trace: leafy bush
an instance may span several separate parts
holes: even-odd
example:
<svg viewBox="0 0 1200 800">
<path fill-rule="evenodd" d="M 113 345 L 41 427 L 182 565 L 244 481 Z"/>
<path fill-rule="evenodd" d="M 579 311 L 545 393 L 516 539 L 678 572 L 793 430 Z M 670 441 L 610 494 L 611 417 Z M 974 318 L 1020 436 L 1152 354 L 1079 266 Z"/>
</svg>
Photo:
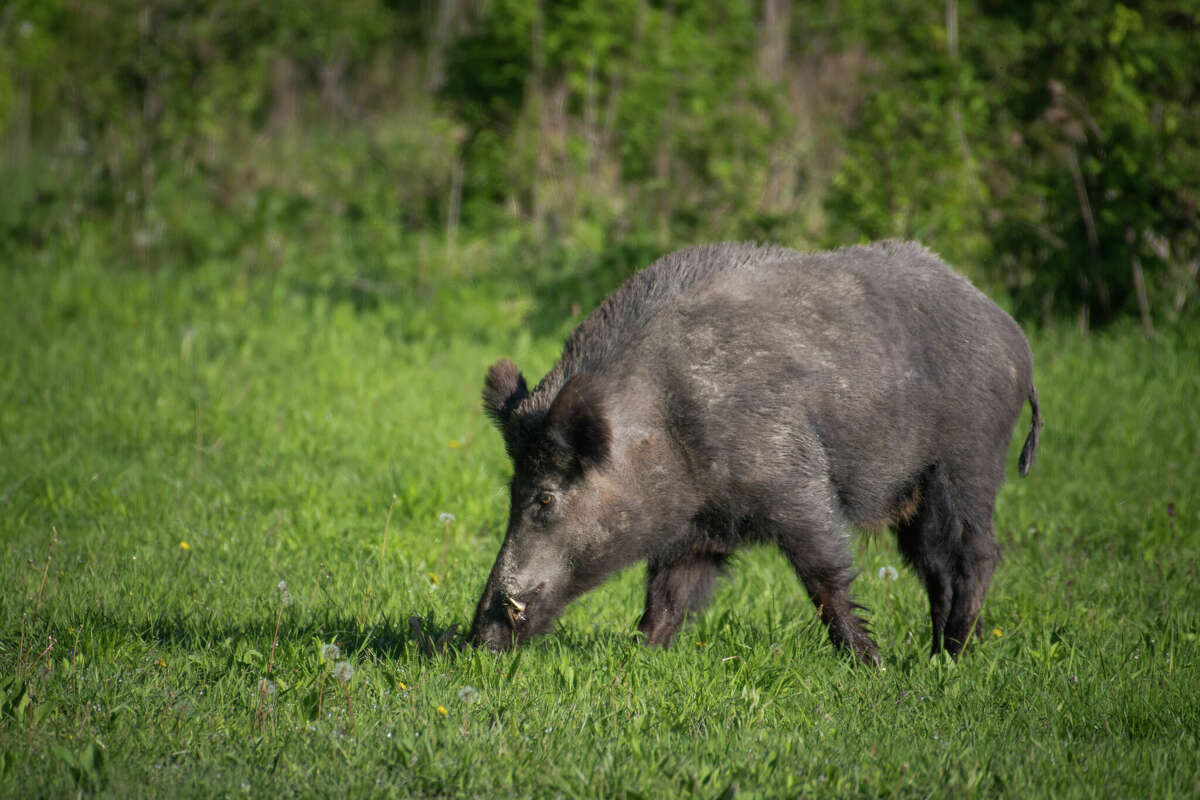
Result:
<svg viewBox="0 0 1200 800">
<path fill-rule="evenodd" d="M 238 260 L 249 271 L 273 268 L 289 246 L 323 250 L 334 267 L 375 281 L 398 277 L 391 253 L 409 236 L 440 243 L 450 259 L 458 242 L 488 240 L 503 251 L 514 238 L 617 250 L 596 263 L 625 264 L 621 248 L 666 250 L 690 242 L 728 238 L 772 239 L 799 246 L 834 245 L 886 236 L 919 237 L 995 292 L 1009 292 L 1021 316 L 1079 315 L 1086 324 L 1140 312 L 1145 322 L 1187 311 L 1200 259 L 1200 133 L 1198 11 L 1162 0 L 1132 6 L 1109 0 L 1013 5 L 992 0 L 800 2 L 482 0 L 431 4 L 374 0 L 254 5 L 186 0 L 114 3 L 16 0 L 0 15 L 0 120 L 7 157 L 1 161 L 0 250 L 17 261 L 48 247 L 79 247 L 86 238 L 112 265 L 150 269 L 217 258 Z"/>
</svg>

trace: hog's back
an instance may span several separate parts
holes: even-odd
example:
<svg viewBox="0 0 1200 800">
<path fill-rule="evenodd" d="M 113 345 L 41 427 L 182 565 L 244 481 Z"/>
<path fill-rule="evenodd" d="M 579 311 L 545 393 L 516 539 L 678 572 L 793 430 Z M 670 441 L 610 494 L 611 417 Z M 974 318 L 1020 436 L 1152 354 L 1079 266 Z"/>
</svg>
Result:
<svg viewBox="0 0 1200 800">
<path fill-rule="evenodd" d="M 829 477 L 844 513 L 853 521 L 870 525 L 886 517 L 900 494 L 920 470 L 938 461 L 955 477 L 993 491 L 1002 479 L 1009 438 L 1031 384 L 1031 355 L 1023 334 L 1007 314 L 927 250 L 913 243 L 889 242 L 809 255 L 773 247 L 758 263 L 746 259 L 744 246 L 731 244 L 730 259 L 740 267 L 719 272 L 655 312 L 640 344 L 613 362 L 615 383 L 634 395 L 657 397 L 658 422 L 668 427 L 699 483 L 709 482 L 712 493 L 753 495 L 755 485 Z M 642 405 L 631 395 L 628 408 Z"/>
</svg>

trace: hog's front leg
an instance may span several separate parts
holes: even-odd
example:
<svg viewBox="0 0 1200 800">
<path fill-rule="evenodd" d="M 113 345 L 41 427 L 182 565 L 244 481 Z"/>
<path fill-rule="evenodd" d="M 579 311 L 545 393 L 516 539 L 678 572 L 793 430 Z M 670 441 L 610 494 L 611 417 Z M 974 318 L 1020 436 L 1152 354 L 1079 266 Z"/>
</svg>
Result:
<svg viewBox="0 0 1200 800">
<path fill-rule="evenodd" d="M 653 647 L 669 645 L 690 613 L 702 611 L 711 599 L 715 584 L 725 560 L 724 556 L 705 554 L 688 556 L 670 561 L 651 561 L 648 575 L 645 610 L 637 628 L 644 634 L 644 644 Z"/>
<path fill-rule="evenodd" d="M 854 574 L 852 559 L 836 508 L 835 495 L 827 479 L 819 478 L 797 483 L 797 488 L 791 494 L 798 500 L 789 504 L 782 492 L 774 505 L 776 515 L 772 522 L 779 545 L 791 563 L 827 628 L 831 641 L 836 647 L 848 649 L 863 663 L 880 667 L 881 659 L 863 621 L 856 612 L 857 605 L 850 598 L 849 587 Z"/>
</svg>

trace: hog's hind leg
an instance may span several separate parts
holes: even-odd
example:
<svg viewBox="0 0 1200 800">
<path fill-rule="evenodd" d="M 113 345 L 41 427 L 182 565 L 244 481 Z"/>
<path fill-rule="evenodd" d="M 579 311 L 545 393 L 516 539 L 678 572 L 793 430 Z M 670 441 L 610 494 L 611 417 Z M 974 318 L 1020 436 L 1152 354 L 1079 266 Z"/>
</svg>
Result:
<svg viewBox="0 0 1200 800">
<path fill-rule="evenodd" d="M 920 499 L 914 514 L 896 525 L 898 545 L 902 555 L 920 577 L 929 597 L 932 628 L 931 654 L 935 655 L 943 649 L 955 657 L 961 652 L 973 630 L 999 556 L 991 524 L 991 503 L 971 501 L 971 493 L 955 487 L 942 464 L 933 464 L 917 481 Z"/>
<path fill-rule="evenodd" d="M 649 566 L 645 610 L 638 626 L 644 637 L 644 644 L 653 647 L 669 645 L 688 616 L 704 609 L 711 599 L 714 587 L 726 559 L 725 555 L 703 554 L 691 554 L 679 559 L 652 561 Z"/>
<path fill-rule="evenodd" d="M 929 598 L 932 629 L 931 655 L 935 655 L 942 650 L 945 628 L 953 600 L 954 565 L 957 542 L 961 540 L 961 526 L 941 465 L 934 465 L 923 474 L 915 486 L 920 499 L 914 513 L 900 520 L 896 528 L 898 546 L 903 558 L 917 573 L 926 589 Z"/>
<path fill-rule="evenodd" d="M 993 575 L 1000 558 L 1000 548 L 995 538 L 992 517 L 994 505 L 991 500 L 982 500 L 976 503 L 962 502 L 963 535 L 959 570 L 955 577 L 954 598 L 946 624 L 944 641 L 945 649 L 955 657 L 979 633 L 981 609 Z"/>
</svg>

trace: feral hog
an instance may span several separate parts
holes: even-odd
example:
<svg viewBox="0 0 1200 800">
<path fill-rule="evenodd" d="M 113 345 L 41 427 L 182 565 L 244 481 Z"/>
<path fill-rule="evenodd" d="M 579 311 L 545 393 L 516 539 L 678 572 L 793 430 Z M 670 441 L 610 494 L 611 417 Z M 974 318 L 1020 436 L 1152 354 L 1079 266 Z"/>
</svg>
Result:
<svg viewBox="0 0 1200 800">
<path fill-rule="evenodd" d="M 501 359 L 487 373 L 482 402 L 500 429 L 514 468 L 507 533 L 473 618 L 472 640 L 499 650 L 547 631 L 569 601 L 635 561 L 649 561 L 645 609 L 638 626 L 647 645 L 668 645 L 688 615 L 703 609 L 730 555 L 743 545 L 769 541 L 784 551 L 836 644 L 871 664 L 880 660 L 848 591 L 853 575 L 847 527 L 891 526 L 902 554 L 926 585 L 931 607 L 933 647 L 957 655 L 972 633 L 1000 552 L 993 533 L 993 511 L 1011 435 L 1025 400 L 1032 406 L 1032 423 L 1018 462 L 1023 477 L 1033 464 L 1041 421 L 1028 343 L 1013 319 L 932 253 L 915 243 L 884 242 L 829 252 L 803 253 L 780 247 L 725 244 L 687 249 L 663 257 L 625 283 L 582 322 L 566 342 L 561 359 L 531 393 L 514 363 Z"/>
</svg>

